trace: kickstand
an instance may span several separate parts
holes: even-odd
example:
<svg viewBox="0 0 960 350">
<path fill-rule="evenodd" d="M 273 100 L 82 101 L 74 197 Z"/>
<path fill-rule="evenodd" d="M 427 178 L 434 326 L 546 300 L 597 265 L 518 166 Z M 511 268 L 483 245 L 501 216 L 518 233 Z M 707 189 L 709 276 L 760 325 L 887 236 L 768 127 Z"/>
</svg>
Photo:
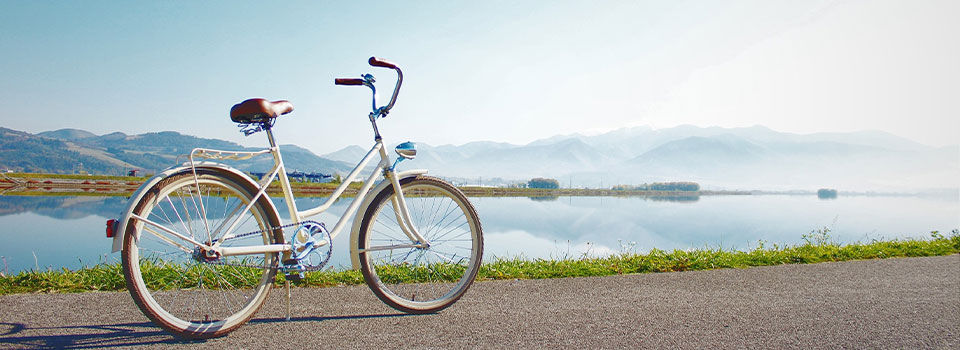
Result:
<svg viewBox="0 0 960 350">
<path fill-rule="evenodd" d="M 290 321 L 291 319 L 291 294 L 290 283 L 289 279 L 285 279 L 286 291 L 287 298 L 286 307 L 286 321 Z"/>
</svg>

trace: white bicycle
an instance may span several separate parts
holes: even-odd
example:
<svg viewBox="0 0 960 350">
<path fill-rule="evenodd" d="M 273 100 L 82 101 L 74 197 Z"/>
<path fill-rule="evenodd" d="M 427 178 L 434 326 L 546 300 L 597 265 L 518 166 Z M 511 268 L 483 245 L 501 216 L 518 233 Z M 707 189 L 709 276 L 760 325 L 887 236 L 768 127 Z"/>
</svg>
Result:
<svg viewBox="0 0 960 350">
<path fill-rule="evenodd" d="M 426 170 L 396 171 L 397 164 L 416 155 L 415 145 L 409 141 L 396 147 L 397 159 L 391 163 L 376 125 L 378 119 L 386 117 L 395 104 L 403 76 L 397 65 L 371 56 L 369 63 L 373 66 L 394 69 L 398 77 L 389 103 L 378 108 L 373 76 L 365 73 L 360 79 L 337 78 L 335 84 L 365 86 L 373 90 L 373 110 L 368 116 L 374 132 L 374 146 L 321 206 L 299 211 L 272 128 L 277 118 L 294 110 L 290 102 L 249 99 L 232 107 L 230 119 L 240 124 L 247 135 L 262 131 L 268 136 L 269 148 L 256 152 L 193 149 L 187 163 L 169 169 L 147 180 L 133 196 L 119 220 L 108 220 L 107 235 L 113 238 L 113 252 L 122 251 L 122 263 L 127 288 L 140 309 L 151 321 L 182 338 L 207 338 L 225 335 L 248 321 L 264 303 L 279 270 L 292 280 L 304 276 L 305 272 L 321 269 L 330 257 L 332 240 L 351 223 L 350 253 L 353 269 L 360 269 L 369 287 L 385 304 L 408 313 L 433 313 L 450 306 L 464 294 L 476 277 L 481 261 L 483 244 L 481 224 L 473 206 L 459 189 L 440 179 L 425 176 Z M 306 219 L 327 211 L 377 154 L 381 159 L 335 226 L 329 232 L 323 224 Z M 241 160 L 268 154 L 273 157 L 274 165 L 259 181 L 232 167 L 206 160 Z M 266 192 L 273 180 L 278 180 L 290 218 L 284 222 Z"/>
</svg>

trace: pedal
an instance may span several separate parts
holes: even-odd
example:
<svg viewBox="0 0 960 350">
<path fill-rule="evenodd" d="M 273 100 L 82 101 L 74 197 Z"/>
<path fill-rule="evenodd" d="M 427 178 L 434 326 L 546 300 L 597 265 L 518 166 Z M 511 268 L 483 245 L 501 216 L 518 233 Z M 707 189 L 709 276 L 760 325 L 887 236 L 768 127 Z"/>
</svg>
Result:
<svg viewBox="0 0 960 350">
<path fill-rule="evenodd" d="M 285 274 L 285 278 L 289 281 L 297 282 L 302 281 L 305 277 L 305 273 L 303 272 L 291 272 Z"/>
<path fill-rule="evenodd" d="M 297 260 L 295 259 L 288 259 L 283 261 L 284 264 L 283 271 L 286 279 L 295 282 L 303 280 L 305 277 L 306 268 Z"/>
</svg>

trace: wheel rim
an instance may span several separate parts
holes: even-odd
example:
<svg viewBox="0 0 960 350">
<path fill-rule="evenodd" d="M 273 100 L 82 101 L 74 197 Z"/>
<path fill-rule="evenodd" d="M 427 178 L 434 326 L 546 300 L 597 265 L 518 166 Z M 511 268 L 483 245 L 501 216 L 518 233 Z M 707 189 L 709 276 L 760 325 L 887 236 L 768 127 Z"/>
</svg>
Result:
<svg viewBox="0 0 960 350">
<path fill-rule="evenodd" d="M 384 296 L 403 307 L 416 310 L 424 310 L 444 307 L 463 293 L 475 276 L 478 267 L 482 245 L 479 224 L 472 219 L 474 215 L 472 209 L 466 201 L 446 189 L 435 185 L 414 183 L 403 188 L 409 212 L 417 231 L 431 243 L 430 248 L 405 248 L 364 251 L 364 259 L 374 283 Z M 389 198 L 380 202 L 367 227 L 363 247 L 373 249 L 377 247 L 411 243 L 397 223 L 395 210 Z"/>
<path fill-rule="evenodd" d="M 135 289 L 146 309 L 145 313 L 165 327 L 191 334 L 213 333 L 243 323 L 253 314 L 265 298 L 273 279 L 277 258 L 276 254 L 223 257 L 213 260 L 198 258 L 194 252 L 188 252 L 150 233 L 161 231 L 154 226 L 138 220 L 136 227 L 139 237 L 127 252 Z M 255 205 L 244 211 L 250 197 L 238 184 L 200 175 L 198 188 L 192 176 L 185 176 L 165 186 L 140 209 L 141 216 L 201 242 L 214 241 L 237 219 L 236 229 L 232 232 L 242 233 L 260 231 L 259 235 L 224 241 L 223 246 L 271 244 L 267 215 Z M 192 244 L 173 238 L 185 247 L 192 247 Z"/>
</svg>

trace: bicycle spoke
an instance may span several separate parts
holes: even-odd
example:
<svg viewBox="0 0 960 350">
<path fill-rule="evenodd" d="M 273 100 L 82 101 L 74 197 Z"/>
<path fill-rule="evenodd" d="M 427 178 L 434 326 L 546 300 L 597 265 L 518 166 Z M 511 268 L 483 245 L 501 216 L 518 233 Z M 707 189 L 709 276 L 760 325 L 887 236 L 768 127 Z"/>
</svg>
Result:
<svg viewBox="0 0 960 350">
<path fill-rule="evenodd" d="M 189 233 L 191 237 L 196 240 L 196 237 L 190 228 L 187 227 L 187 223 L 184 220 L 180 215 L 176 207 L 170 199 L 169 196 L 164 196 L 164 198 L 170 206 L 184 230 L 184 231 Z M 158 209 L 160 209 L 165 218 L 167 218 L 168 223 L 172 223 L 172 221 L 163 209 L 163 207 L 158 204 Z"/>
<path fill-rule="evenodd" d="M 149 233 L 150 233 L 155 237 L 165 242 L 175 246 L 184 252 L 188 253 L 192 253 L 192 249 L 180 244 L 165 236 L 151 229 L 145 225 L 143 229 Z"/>
</svg>

